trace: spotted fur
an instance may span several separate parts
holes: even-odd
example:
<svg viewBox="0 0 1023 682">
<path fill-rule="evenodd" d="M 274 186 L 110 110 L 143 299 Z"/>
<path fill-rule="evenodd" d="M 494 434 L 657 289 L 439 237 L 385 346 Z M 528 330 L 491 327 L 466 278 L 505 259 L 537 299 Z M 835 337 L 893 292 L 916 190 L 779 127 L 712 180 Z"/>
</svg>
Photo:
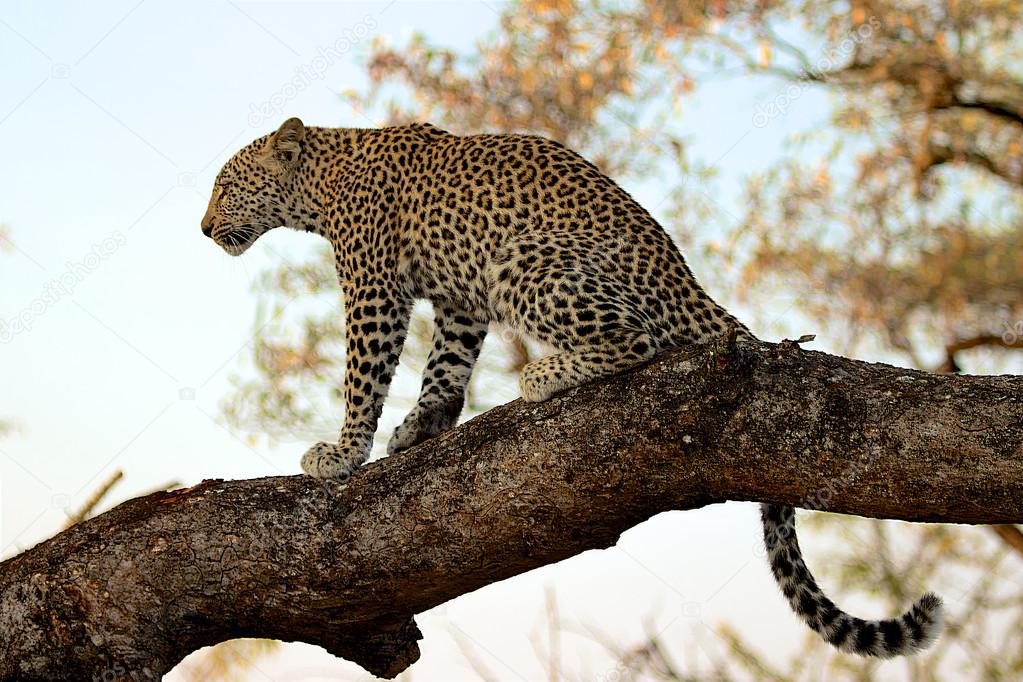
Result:
<svg viewBox="0 0 1023 682">
<path fill-rule="evenodd" d="M 804 562 L 795 532 L 794 509 L 789 506 L 763 504 L 760 509 L 769 565 L 776 580 L 793 609 L 807 625 L 828 642 L 844 652 L 883 658 L 911 654 L 930 646 L 941 632 L 943 625 L 943 610 L 941 598 L 932 593 L 927 593 L 917 600 L 911 609 L 898 618 L 876 621 L 869 621 L 854 617 L 840 610 L 821 590 Z"/>
<path fill-rule="evenodd" d="M 383 402 L 403 344 L 413 301 L 426 298 L 434 304 L 435 330 L 419 401 L 390 439 L 388 453 L 400 451 L 453 427 L 463 406 L 466 387 L 490 323 L 501 325 L 555 349 L 555 353 L 527 364 L 519 378 L 522 397 L 532 402 L 637 364 L 670 347 L 710 340 L 733 325 L 740 340 L 756 342 L 750 331 L 703 291 L 668 235 L 638 203 L 588 161 L 551 139 L 520 135 L 454 136 L 428 124 L 379 129 L 306 128 L 298 119 L 288 119 L 279 130 L 244 147 L 220 171 L 201 230 L 232 255 L 240 255 L 265 231 L 283 225 L 325 236 L 332 244 L 346 310 L 345 420 L 337 443 L 317 443 L 302 457 L 302 469 L 313 477 L 345 480 L 367 459 Z M 941 601 L 928 593 L 898 620 L 864 621 L 842 612 L 821 592 L 800 555 L 791 507 L 765 504 L 761 511 L 770 569 L 794 611 L 825 639 L 846 652 L 882 657 L 911 653 L 930 644 L 941 629 Z"/>
</svg>

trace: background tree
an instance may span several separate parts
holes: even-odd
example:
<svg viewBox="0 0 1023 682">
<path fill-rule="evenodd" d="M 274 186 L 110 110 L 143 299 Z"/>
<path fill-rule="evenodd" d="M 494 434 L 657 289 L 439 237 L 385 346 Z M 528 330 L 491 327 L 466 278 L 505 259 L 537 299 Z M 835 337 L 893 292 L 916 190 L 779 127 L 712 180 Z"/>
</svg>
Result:
<svg viewBox="0 0 1023 682">
<path fill-rule="evenodd" d="M 1023 6 L 1007 0 L 955 1 L 680 1 L 522 0 L 506 7 L 498 30 L 470 54 L 459 54 L 417 36 L 398 48 L 375 44 L 366 66 L 373 85 L 368 92 L 345 94 L 349 101 L 394 123 L 426 118 L 460 133 L 500 130 L 541 133 L 577 149 L 615 177 L 633 179 L 655 173 L 670 186 L 670 201 L 657 210 L 688 254 L 717 264 L 712 290 L 733 290 L 753 304 L 766 291 L 786 291 L 801 301 L 791 317 L 838 351 L 943 371 L 1019 371 L 1023 332 L 1023 80 L 1019 26 Z M 974 679 L 1015 679 L 1022 665 L 1023 592 L 1018 587 L 1020 535 L 1014 528 L 1000 528 L 997 536 L 966 529 L 841 520 L 821 514 L 814 522 L 842 535 L 836 578 L 839 585 L 872 585 L 893 611 L 924 583 L 958 594 L 960 605 L 938 655 L 906 661 L 907 677 L 927 681 L 955 671 Z M 265 312 L 257 324 L 254 381 L 243 382 L 224 412 L 238 429 L 262 432 L 272 423 L 283 435 L 297 428 L 332 431 L 336 421 L 304 395 L 325 395 L 342 370 L 343 343 L 340 311 L 330 256 L 268 273 L 259 288 Z M 812 89 L 828 92 L 833 102 L 827 126 L 797 133 L 772 169 L 746 178 L 746 213 L 736 221 L 715 207 L 702 191 L 713 184 L 713 164 L 694 158 L 675 120 L 704 82 L 738 75 L 775 79 L 779 95 L 753 114 L 752 125 L 763 125 Z M 807 652 L 785 669 L 774 669 L 726 627 L 725 665 L 707 673 L 784 680 L 819 679 L 822 670 L 870 680 L 872 662 L 841 658 L 809 639 Z M 493 342 L 474 383 L 514 387 L 505 371 L 519 367 L 530 349 Z M 623 655 L 622 674 L 675 680 L 684 675 L 649 652 L 666 648 L 654 639 Z M 320 302 L 297 323 L 277 317 L 285 302 L 298 295 Z M 804 327 L 750 319 L 762 335 L 803 333 Z M 498 395 L 486 403 L 471 401 L 470 414 L 512 395 Z M 429 324 L 421 315 L 412 330 L 423 335 Z M 727 238 L 709 239 L 707 225 Z"/>
</svg>

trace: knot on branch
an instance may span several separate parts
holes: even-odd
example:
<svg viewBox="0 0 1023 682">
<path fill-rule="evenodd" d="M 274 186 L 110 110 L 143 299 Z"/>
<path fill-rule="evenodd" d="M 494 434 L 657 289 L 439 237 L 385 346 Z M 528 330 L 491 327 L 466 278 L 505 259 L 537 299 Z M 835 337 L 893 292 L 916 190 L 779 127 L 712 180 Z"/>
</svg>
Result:
<svg viewBox="0 0 1023 682">
<path fill-rule="evenodd" d="M 810 342 L 816 339 L 816 334 L 805 334 L 796 339 L 784 339 L 779 345 L 779 350 L 784 353 L 792 353 L 802 351 L 801 344 Z"/>
<path fill-rule="evenodd" d="M 309 641 L 321 646 L 334 655 L 357 663 L 375 676 L 391 679 L 404 671 L 419 659 L 420 653 L 418 642 L 423 636 L 414 618 L 409 617 L 403 620 L 363 623 L 345 623 L 334 630 L 324 631 L 322 639 Z"/>
<path fill-rule="evenodd" d="M 729 322 L 724 333 L 712 345 L 712 356 L 716 370 L 722 370 L 730 368 L 736 369 L 747 368 L 751 365 L 751 354 L 738 341 L 737 328 L 734 322 Z"/>
</svg>

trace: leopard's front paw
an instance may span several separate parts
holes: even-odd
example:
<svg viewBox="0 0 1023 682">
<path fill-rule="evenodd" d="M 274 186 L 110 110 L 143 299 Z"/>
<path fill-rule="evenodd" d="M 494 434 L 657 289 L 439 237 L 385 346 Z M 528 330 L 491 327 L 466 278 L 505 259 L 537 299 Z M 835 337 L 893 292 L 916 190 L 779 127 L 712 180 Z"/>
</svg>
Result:
<svg viewBox="0 0 1023 682">
<path fill-rule="evenodd" d="M 452 399 L 445 403 L 436 403 L 426 407 L 418 405 L 411 410 L 401 425 L 397 427 L 388 443 L 387 454 L 391 455 L 412 447 L 452 428 L 456 423 L 462 407 L 463 399 L 460 397 Z"/>
<path fill-rule="evenodd" d="M 320 442 L 310 448 L 302 457 L 301 466 L 305 473 L 315 478 L 322 479 L 329 479 L 341 482 L 347 481 L 351 476 L 367 458 L 367 454 L 342 445 Z"/>
</svg>

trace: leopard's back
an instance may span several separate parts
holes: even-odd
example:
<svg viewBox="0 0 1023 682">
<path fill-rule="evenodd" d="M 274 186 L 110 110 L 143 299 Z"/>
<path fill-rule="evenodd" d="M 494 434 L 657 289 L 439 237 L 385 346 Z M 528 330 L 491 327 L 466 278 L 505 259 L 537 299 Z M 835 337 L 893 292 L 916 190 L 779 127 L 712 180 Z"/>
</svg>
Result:
<svg viewBox="0 0 1023 682">
<path fill-rule="evenodd" d="M 410 285 L 417 296 L 455 300 L 480 317 L 503 322 L 501 306 L 494 307 L 493 293 L 504 268 L 521 268 L 521 276 L 549 276 L 561 280 L 563 290 L 582 280 L 593 278 L 616 290 L 624 304 L 634 308 L 632 316 L 665 345 L 694 334 L 704 336 L 723 332 L 725 321 L 717 316 L 668 234 L 624 189 L 579 155 L 553 140 L 527 135 L 454 136 L 442 133 L 432 135 L 413 161 L 401 224 L 404 261 Z"/>
</svg>

